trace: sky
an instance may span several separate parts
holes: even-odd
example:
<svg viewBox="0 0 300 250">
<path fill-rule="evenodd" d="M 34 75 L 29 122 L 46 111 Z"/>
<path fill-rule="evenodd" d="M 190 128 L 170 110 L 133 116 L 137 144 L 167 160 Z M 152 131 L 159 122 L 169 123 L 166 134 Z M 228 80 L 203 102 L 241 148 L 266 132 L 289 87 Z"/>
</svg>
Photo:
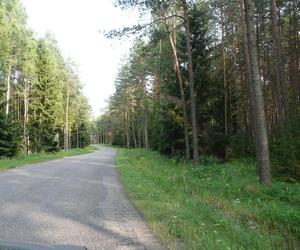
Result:
<svg viewBox="0 0 300 250">
<path fill-rule="evenodd" d="M 79 67 L 79 76 L 84 86 L 83 91 L 93 109 L 93 117 L 97 117 L 105 109 L 107 100 L 114 90 L 114 79 L 117 73 L 120 63 L 128 52 L 132 44 L 132 39 L 125 38 L 120 40 L 113 40 L 105 38 L 99 30 L 109 30 L 126 26 L 130 26 L 137 23 L 138 19 L 138 13 L 133 10 L 124 10 L 114 7 L 112 0 L 22 0 L 28 16 L 28 25 L 34 30 L 36 37 L 41 37 L 48 32 L 52 33 L 56 39 L 61 50 L 65 58 L 71 58 Z"/>
</svg>

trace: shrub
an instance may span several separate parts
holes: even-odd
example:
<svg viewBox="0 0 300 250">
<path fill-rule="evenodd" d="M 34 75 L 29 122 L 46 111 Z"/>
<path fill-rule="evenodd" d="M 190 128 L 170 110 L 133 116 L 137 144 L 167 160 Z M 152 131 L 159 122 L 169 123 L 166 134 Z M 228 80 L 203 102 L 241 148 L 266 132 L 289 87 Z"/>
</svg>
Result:
<svg viewBox="0 0 300 250">
<path fill-rule="evenodd" d="M 213 155 L 201 155 L 199 158 L 199 163 L 202 165 L 207 166 L 211 166 L 216 165 L 222 161 L 217 157 Z"/>
</svg>

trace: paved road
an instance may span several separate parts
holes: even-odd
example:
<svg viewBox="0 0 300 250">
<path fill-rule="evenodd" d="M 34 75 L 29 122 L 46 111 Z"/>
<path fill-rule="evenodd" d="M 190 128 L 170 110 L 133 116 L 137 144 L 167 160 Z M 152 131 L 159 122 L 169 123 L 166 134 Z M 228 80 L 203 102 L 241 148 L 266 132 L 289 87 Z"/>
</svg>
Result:
<svg viewBox="0 0 300 250">
<path fill-rule="evenodd" d="M 114 162 L 115 150 L 108 148 L 104 148 L 91 154 L 75 156 L 33 165 L 0 173 L 0 240 L 11 240 L 40 243 L 82 245 L 90 249 L 161 249 L 160 245 L 150 232 L 144 221 L 128 200 L 120 183 Z"/>
</svg>

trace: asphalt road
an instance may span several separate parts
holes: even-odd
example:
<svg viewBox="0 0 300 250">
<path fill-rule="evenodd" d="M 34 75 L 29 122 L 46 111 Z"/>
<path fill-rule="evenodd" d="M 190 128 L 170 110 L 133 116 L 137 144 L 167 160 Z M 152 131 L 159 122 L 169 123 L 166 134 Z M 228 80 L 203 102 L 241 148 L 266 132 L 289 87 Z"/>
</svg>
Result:
<svg viewBox="0 0 300 250">
<path fill-rule="evenodd" d="M 115 150 L 108 148 L 104 148 L 93 153 L 46 162 L 7 171 L 0 172 L 0 240 L 55 244 L 68 244 L 85 246 L 89 249 L 161 249 L 160 245 L 151 233 L 147 225 L 140 215 L 133 207 L 127 198 L 119 179 L 114 162 Z"/>
</svg>

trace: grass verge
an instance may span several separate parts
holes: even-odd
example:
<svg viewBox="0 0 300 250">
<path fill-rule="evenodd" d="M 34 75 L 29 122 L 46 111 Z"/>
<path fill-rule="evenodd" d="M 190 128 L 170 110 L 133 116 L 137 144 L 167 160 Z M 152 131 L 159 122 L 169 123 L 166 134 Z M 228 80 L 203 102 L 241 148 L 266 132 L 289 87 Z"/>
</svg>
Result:
<svg viewBox="0 0 300 250">
<path fill-rule="evenodd" d="M 96 147 L 92 146 L 91 146 L 81 149 L 72 149 L 68 151 L 62 151 L 64 150 L 54 153 L 39 153 L 27 155 L 22 155 L 12 158 L 4 158 L 0 159 L 0 170 L 10 169 L 13 168 L 29 164 L 37 163 L 52 160 L 70 156 L 82 154 L 90 153 L 96 150 Z"/>
<path fill-rule="evenodd" d="M 300 185 L 275 182 L 269 187 L 265 187 L 259 184 L 255 172 L 255 165 L 246 161 L 234 161 L 230 163 L 199 167 L 194 167 L 185 163 L 180 163 L 154 152 L 137 149 L 118 149 L 117 163 L 121 178 L 133 203 L 143 214 L 156 234 L 169 249 L 206 249 L 210 250 L 251 249 L 299 249 L 300 243 Z"/>
</svg>

